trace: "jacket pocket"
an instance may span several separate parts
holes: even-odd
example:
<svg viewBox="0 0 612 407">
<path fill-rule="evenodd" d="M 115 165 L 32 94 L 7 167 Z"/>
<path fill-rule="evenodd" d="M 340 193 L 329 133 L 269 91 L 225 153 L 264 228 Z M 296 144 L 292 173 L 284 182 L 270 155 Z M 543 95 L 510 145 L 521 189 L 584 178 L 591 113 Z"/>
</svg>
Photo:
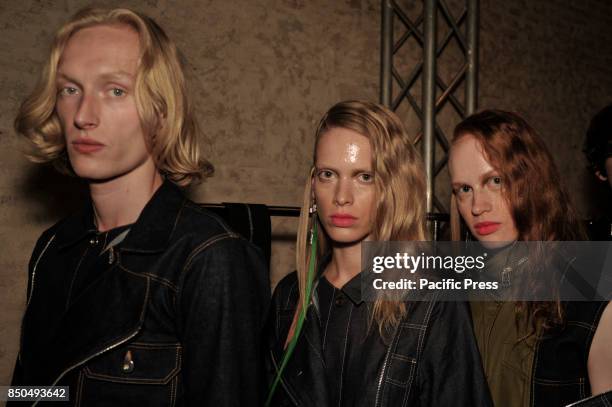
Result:
<svg viewBox="0 0 612 407">
<path fill-rule="evenodd" d="M 534 406 L 541 406 L 566 405 L 581 399 L 585 398 L 590 395 L 590 389 L 586 378 L 580 377 L 574 379 L 562 380 L 553 380 L 534 377 L 534 384 L 535 388 L 533 397 L 534 401 Z"/>
<path fill-rule="evenodd" d="M 181 368 L 181 357 L 182 349 L 179 343 L 167 344 L 145 343 L 136 342 L 127 344 L 102 355 L 88 363 L 82 370 L 83 377 L 78 394 L 80 400 L 76 403 L 88 406 L 109 405 L 136 406 L 174 406 L 177 398 L 178 381 Z"/>
</svg>

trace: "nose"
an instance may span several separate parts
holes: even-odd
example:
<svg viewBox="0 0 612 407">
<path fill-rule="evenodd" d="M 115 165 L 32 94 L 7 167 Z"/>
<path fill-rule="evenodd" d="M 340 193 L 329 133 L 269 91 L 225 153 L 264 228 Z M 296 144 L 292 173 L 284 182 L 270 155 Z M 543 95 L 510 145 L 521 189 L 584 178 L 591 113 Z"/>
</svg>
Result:
<svg viewBox="0 0 612 407">
<path fill-rule="evenodd" d="M 473 193 L 472 202 L 472 206 L 471 210 L 473 216 L 478 216 L 486 212 L 491 211 L 492 207 L 492 203 L 488 191 L 476 191 L 476 189 Z"/>
<path fill-rule="evenodd" d="M 344 178 L 341 178 L 337 184 L 334 199 L 336 206 L 342 206 L 352 204 L 353 200 L 353 187 L 352 180 Z"/>
<path fill-rule="evenodd" d="M 86 130 L 96 128 L 99 122 L 97 101 L 93 96 L 84 94 L 80 101 L 76 113 L 74 117 L 74 123 L 76 127 L 82 130 Z"/>
</svg>

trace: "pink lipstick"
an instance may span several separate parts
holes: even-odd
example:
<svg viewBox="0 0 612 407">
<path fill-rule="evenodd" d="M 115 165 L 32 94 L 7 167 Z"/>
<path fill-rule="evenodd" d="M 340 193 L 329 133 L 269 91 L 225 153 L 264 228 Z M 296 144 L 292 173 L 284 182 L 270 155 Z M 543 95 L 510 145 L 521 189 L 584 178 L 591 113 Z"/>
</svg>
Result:
<svg viewBox="0 0 612 407">
<path fill-rule="evenodd" d="M 332 224 L 335 226 L 340 227 L 349 227 L 353 225 L 357 219 L 357 218 L 351 215 L 347 214 L 342 214 L 338 213 L 340 214 L 335 214 L 331 215 Z"/>
<path fill-rule="evenodd" d="M 491 234 L 495 232 L 501 227 L 501 223 L 495 222 L 480 222 L 476 224 L 475 223 L 474 228 L 479 235 L 483 236 Z"/>
</svg>

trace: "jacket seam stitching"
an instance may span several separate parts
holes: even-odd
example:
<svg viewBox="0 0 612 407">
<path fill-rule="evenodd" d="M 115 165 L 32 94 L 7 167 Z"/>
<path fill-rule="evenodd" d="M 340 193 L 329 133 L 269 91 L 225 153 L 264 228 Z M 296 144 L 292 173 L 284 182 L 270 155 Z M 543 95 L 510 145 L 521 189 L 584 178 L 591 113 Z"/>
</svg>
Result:
<svg viewBox="0 0 612 407">
<path fill-rule="evenodd" d="M 175 231 L 178 224 L 180 217 L 181 219 L 183 209 L 186 205 L 187 199 L 185 198 L 182 199 L 181 205 L 177 213 L 174 224 L 173 223 L 172 229 L 170 235 L 171 237 L 174 233 L 174 231 Z"/>
<path fill-rule="evenodd" d="M 419 374 L 416 368 L 420 360 L 424 342 L 425 335 L 428 329 L 424 330 L 420 330 L 418 338 L 417 346 L 416 361 L 412 366 L 410 375 L 409 380 L 406 384 L 406 389 L 402 403 L 402 406 L 406 406 L 407 401 L 409 396 L 411 392 L 413 380 Z M 429 328 L 429 322 L 433 311 L 434 305 L 439 304 L 437 301 L 437 298 L 434 297 L 428 305 L 425 315 L 424 321 L 424 326 Z"/>
<path fill-rule="evenodd" d="M 84 375 L 82 370 L 80 370 L 79 373 L 77 384 L 76 398 L 76 402 L 75 407 L 79 407 L 81 404 L 83 385 L 83 381 Z"/>
<path fill-rule="evenodd" d="M 72 296 L 72 292 L 74 285 L 76 279 L 80 268 L 82 264 L 84 259 L 89 252 L 90 248 L 90 246 L 86 246 L 85 250 L 81 256 L 75 269 L 72 277 L 66 301 L 65 308 L 67 310 L 70 304 Z"/>
<path fill-rule="evenodd" d="M 127 268 L 121 264 L 118 264 L 119 268 L 127 272 L 131 273 L 145 276 L 167 287 L 173 291 L 176 292 L 178 289 L 178 287 L 168 280 L 164 278 L 155 275 L 147 272 L 139 272 L 133 271 Z"/>
<path fill-rule="evenodd" d="M 234 232 L 230 229 L 228 227 L 222 219 L 215 213 L 200 207 L 196 204 L 192 204 L 194 205 L 190 205 L 190 208 L 213 219 L 224 229 L 226 233 L 232 233 Z"/>
<path fill-rule="evenodd" d="M 130 347 L 137 349 L 177 349 L 182 347 L 180 343 L 158 344 L 152 344 L 141 342 L 134 342 L 127 345 Z"/>
<path fill-rule="evenodd" d="M 230 238 L 236 238 L 239 236 L 232 232 L 227 232 L 210 238 L 204 242 L 197 246 L 192 251 L 188 257 L 186 262 L 182 270 L 182 273 L 185 273 L 191 266 L 194 258 L 203 251 L 215 243 Z"/>
<path fill-rule="evenodd" d="M 176 389 L 178 378 L 178 376 L 175 376 L 172 380 L 170 384 L 171 385 L 170 394 L 171 407 L 174 407 L 176 403 L 176 396 L 175 398 L 176 393 Z"/>
<path fill-rule="evenodd" d="M 411 357 L 405 356 L 401 354 L 397 353 L 392 353 L 391 356 L 392 358 L 407 362 L 412 363 L 416 363 L 416 359 Z"/>
<path fill-rule="evenodd" d="M 340 386 L 338 406 L 342 406 L 342 397 L 343 379 L 344 367 L 346 360 L 346 352 L 348 341 L 349 330 L 351 323 L 353 307 L 351 307 L 349 311 L 348 323 L 346 329 L 344 342 L 344 346 L 342 358 L 342 362 L 340 376 Z M 331 310 L 331 305 L 330 308 Z"/>
</svg>

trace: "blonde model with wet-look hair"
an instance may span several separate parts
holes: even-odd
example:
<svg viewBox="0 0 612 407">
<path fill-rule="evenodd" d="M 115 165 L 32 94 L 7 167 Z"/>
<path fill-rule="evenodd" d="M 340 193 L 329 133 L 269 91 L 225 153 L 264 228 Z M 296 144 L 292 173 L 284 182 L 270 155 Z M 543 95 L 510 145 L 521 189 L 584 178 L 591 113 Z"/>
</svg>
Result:
<svg viewBox="0 0 612 407">
<path fill-rule="evenodd" d="M 30 158 L 34 161 L 51 163 L 61 171 L 78 177 L 88 184 L 90 199 L 79 212 L 59 221 L 40 236 L 31 258 L 26 311 L 22 323 L 21 344 L 12 383 L 16 386 L 68 386 L 69 400 L 65 405 L 120 406 L 253 405 L 263 397 L 261 327 L 269 295 L 267 272 L 260 251 L 232 231 L 218 218 L 186 198 L 180 189 L 212 174 L 212 166 L 202 157 L 198 144 L 198 129 L 186 91 L 184 73 L 176 46 L 150 17 L 127 9 L 84 9 L 58 30 L 39 84 L 22 105 L 15 123 L 16 131 L 31 142 Z"/>
<path fill-rule="evenodd" d="M 361 243 L 365 241 L 425 240 L 425 184 L 422 164 L 404 127 L 395 114 L 383 106 L 363 101 L 344 101 L 333 106 L 322 118 L 316 132 L 313 165 L 307 179 L 297 238 L 296 271 L 284 278 L 275 289 L 268 330 L 270 391 L 266 405 L 335 406 L 453 405 L 464 406 L 487 406 L 490 401 L 466 305 L 462 303 L 385 301 L 365 302 L 361 297 Z"/>
<path fill-rule="evenodd" d="M 453 190 L 451 220 L 454 240 L 462 240 L 466 235 L 497 253 L 487 261 L 489 273 L 505 272 L 511 290 L 519 275 L 527 283 L 520 288 L 537 291 L 554 285 L 553 281 L 539 277 L 540 266 L 551 260 L 534 251 L 522 251 L 516 241 L 546 242 L 584 240 L 584 232 L 561 176 L 543 140 L 525 120 L 515 113 L 497 110 L 486 110 L 468 117 L 456 126 L 450 151 L 449 166 Z M 494 403 L 500 407 L 545 406 L 563 406 L 591 395 L 601 394 L 612 389 L 612 307 L 606 302 L 536 301 L 505 301 L 471 302 L 471 308 L 475 332 Z M 590 400 L 588 405 L 610 405 L 604 399 Z M 461 223 L 467 234 L 461 237 Z"/>
</svg>

